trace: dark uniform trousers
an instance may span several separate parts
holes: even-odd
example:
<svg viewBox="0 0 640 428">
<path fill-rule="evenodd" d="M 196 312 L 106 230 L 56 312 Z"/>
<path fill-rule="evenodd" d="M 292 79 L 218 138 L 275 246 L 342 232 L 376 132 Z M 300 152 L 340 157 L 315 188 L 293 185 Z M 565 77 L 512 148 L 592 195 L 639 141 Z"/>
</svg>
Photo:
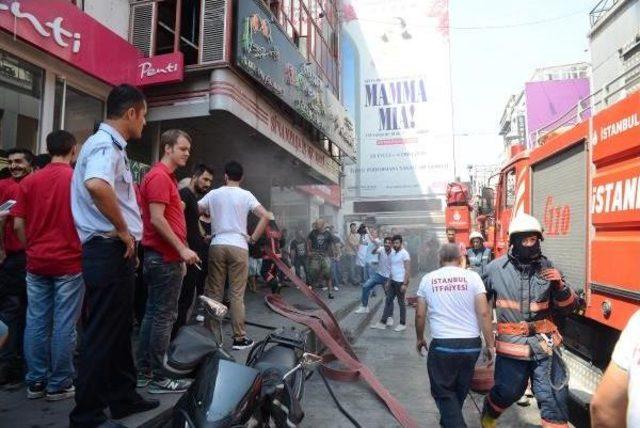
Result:
<svg viewBox="0 0 640 428">
<path fill-rule="evenodd" d="M 77 388 L 75 396 L 76 406 L 70 415 L 70 427 L 96 427 L 107 419 L 103 411 L 108 405 L 112 411 L 142 398 L 136 393 L 136 372 L 133 359 L 131 343 L 135 274 L 135 261 L 133 257 L 125 259 L 125 245 L 120 240 L 95 237 L 82 245 L 82 261 L 83 275 L 86 288 L 84 311 L 83 315 L 84 331 L 78 368 Z"/>
</svg>

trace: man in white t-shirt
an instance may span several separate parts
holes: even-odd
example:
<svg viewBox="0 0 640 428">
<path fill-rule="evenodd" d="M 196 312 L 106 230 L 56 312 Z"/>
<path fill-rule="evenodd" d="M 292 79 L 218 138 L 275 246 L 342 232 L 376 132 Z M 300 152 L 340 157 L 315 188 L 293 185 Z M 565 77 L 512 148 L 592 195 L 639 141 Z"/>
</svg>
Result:
<svg viewBox="0 0 640 428">
<path fill-rule="evenodd" d="M 397 299 L 400 312 L 400 323 L 395 327 L 394 331 L 399 332 L 406 330 L 406 313 L 405 294 L 409 284 L 410 272 L 410 255 L 403 247 L 403 240 L 401 235 L 394 235 L 392 238 L 392 250 L 390 256 L 390 279 L 385 286 L 386 299 L 382 317 L 378 323 L 372 325 L 371 328 L 378 329 L 384 329 L 388 326 L 393 326 L 393 319 L 394 299 Z"/>
<path fill-rule="evenodd" d="M 243 168 L 238 162 L 232 161 L 225 165 L 225 185 L 206 194 L 198 203 L 200 212 L 211 215 L 212 238 L 208 261 L 208 274 L 205 287 L 205 295 L 219 302 L 223 300 L 225 282 L 228 274 L 230 286 L 230 307 L 233 335 L 233 349 L 237 350 L 252 347 L 254 342 L 246 337 L 244 297 L 248 274 L 248 243 L 254 245 L 263 233 L 270 219 L 274 216 L 262 206 L 251 192 L 239 187 L 243 177 Z M 247 235 L 247 218 L 250 211 L 259 217 L 260 221 L 251 235 Z M 209 320 L 208 327 L 215 331 L 215 321 Z"/>
<path fill-rule="evenodd" d="M 629 428 L 640 428 L 640 311 L 637 311 L 630 319 L 622 333 L 615 347 L 612 357 L 612 361 L 609 365 L 597 390 L 591 402 L 591 427 L 613 428 L 625 426 Z"/>
<path fill-rule="evenodd" d="M 442 246 L 439 252 L 441 268 L 425 275 L 419 286 L 415 320 L 416 334 L 416 347 L 419 353 L 428 346 L 424 335 L 427 307 L 432 340 L 429 346 L 427 368 L 432 394 L 441 415 L 440 424 L 444 427 L 466 427 L 462 412 L 462 407 L 469 390 L 476 362 L 482 349 L 481 330 L 487 345 L 484 353 L 487 361 L 493 360 L 494 339 L 492 331 L 491 314 L 487 301 L 485 287 L 479 275 L 475 272 L 460 268 L 461 258 L 458 244 L 448 243 Z"/>
</svg>

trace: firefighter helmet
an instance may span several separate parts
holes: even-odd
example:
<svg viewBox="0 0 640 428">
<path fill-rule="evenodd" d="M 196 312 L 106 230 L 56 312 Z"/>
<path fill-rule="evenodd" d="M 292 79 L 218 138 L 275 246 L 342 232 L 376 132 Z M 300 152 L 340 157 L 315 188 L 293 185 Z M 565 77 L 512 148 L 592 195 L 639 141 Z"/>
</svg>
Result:
<svg viewBox="0 0 640 428">
<path fill-rule="evenodd" d="M 520 213 L 512 220 L 509 226 L 509 237 L 511 238 L 514 234 L 518 233 L 522 233 L 531 232 L 538 233 L 542 240 L 543 234 L 543 230 L 541 225 L 539 221 L 534 217 L 530 215 L 524 213 Z"/>
<path fill-rule="evenodd" d="M 469 240 L 471 243 L 474 239 L 478 238 L 484 241 L 484 237 L 483 236 L 480 232 L 476 231 L 473 231 L 469 236 Z"/>
</svg>

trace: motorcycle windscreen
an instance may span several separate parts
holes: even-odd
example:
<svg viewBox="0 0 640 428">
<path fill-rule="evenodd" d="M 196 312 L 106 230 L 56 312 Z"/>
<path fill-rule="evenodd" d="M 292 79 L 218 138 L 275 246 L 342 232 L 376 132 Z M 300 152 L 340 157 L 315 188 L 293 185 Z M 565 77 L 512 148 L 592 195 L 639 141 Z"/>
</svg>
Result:
<svg viewBox="0 0 640 428">
<path fill-rule="evenodd" d="M 210 428 L 225 427 L 242 423 L 250 415 L 250 411 L 253 405 L 252 401 L 257 398 L 260 388 L 259 372 L 253 368 L 225 359 L 210 358 L 199 371 L 195 384 L 187 394 L 191 396 L 189 407 L 197 414 L 190 414 L 189 417 L 197 427 Z"/>
</svg>

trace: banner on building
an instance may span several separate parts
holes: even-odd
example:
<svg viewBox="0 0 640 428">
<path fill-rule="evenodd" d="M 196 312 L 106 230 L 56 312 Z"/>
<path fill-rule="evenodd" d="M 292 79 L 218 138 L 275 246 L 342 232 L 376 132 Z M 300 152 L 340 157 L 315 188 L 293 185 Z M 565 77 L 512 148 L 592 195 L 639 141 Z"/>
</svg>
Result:
<svg viewBox="0 0 640 428">
<path fill-rule="evenodd" d="M 447 182 L 453 179 L 453 144 L 449 44 L 448 0 L 350 0 L 344 4 L 343 14 L 346 34 L 357 48 L 359 66 L 353 83 L 359 91 L 359 108 L 360 112 L 358 165 L 350 168 L 356 178 L 351 196 L 370 198 L 422 197 L 444 194 Z"/>
</svg>

